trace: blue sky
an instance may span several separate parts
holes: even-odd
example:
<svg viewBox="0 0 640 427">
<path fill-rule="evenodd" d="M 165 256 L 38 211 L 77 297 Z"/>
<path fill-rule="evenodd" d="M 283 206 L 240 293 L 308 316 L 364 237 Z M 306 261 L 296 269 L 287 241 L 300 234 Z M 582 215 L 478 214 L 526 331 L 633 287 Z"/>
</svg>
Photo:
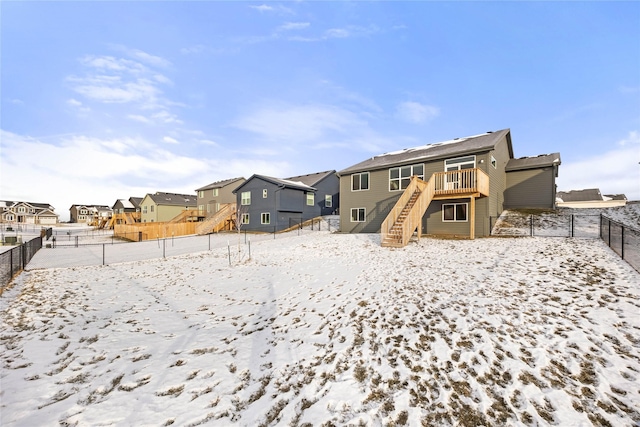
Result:
<svg viewBox="0 0 640 427">
<path fill-rule="evenodd" d="M 0 199 L 52 203 L 64 220 L 72 204 L 112 204 L 118 199 L 161 191 L 188 193 L 213 181 L 256 173 L 284 177 L 347 167 L 384 152 L 510 127 L 516 157 L 561 152 L 559 191 L 599 187 L 603 193 L 625 193 L 631 199 L 640 200 L 640 2 L 367 2 L 298 1 L 294 2 L 19 2 L 0 2 L 1 24 Z"/>
</svg>

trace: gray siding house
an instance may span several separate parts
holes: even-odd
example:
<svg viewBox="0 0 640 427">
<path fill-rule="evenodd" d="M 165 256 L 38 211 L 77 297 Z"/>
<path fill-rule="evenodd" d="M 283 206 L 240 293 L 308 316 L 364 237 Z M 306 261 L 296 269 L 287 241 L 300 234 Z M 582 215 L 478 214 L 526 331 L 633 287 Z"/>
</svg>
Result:
<svg viewBox="0 0 640 427">
<path fill-rule="evenodd" d="M 559 154 L 540 156 L 535 161 L 514 159 L 510 129 L 496 131 L 393 152 L 373 157 L 339 172 L 341 200 L 340 222 L 342 232 L 383 233 L 383 238 L 389 234 L 400 233 L 399 228 L 405 227 L 411 235 L 417 229 L 420 234 L 467 236 L 490 236 L 490 216 L 497 216 L 507 207 L 555 207 L 555 179 L 560 161 Z M 403 246 L 407 242 L 406 237 L 397 241 L 397 246 Z"/>
<path fill-rule="evenodd" d="M 289 228 L 306 220 L 320 216 L 325 212 L 332 213 L 337 209 L 339 181 L 335 171 L 324 172 L 283 179 L 260 175 L 253 175 L 242 184 L 234 190 L 238 210 L 239 226 L 242 230 L 269 232 L 275 232 Z M 309 184 L 318 184 L 317 188 Z"/>
</svg>

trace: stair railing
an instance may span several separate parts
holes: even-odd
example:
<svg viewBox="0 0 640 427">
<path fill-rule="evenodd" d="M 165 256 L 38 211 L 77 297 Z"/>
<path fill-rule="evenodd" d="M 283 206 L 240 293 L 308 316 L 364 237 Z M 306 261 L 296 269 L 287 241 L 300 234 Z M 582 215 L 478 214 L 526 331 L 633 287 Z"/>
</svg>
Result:
<svg viewBox="0 0 640 427">
<path fill-rule="evenodd" d="M 381 238 L 383 242 L 389 235 L 392 228 L 397 221 L 401 213 L 417 189 L 422 191 L 409 213 L 402 226 L 402 245 L 406 244 L 410 236 L 417 226 L 417 224 L 410 229 L 411 225 L 415 220 L 416 212 L 424 212 L 430 201 L 433 196 L 434 186 L 420 179 L 416 176 L 413 176 L 409 184 L 381 225 Z M 425 206 L 425 198 L 423 194 L 427 190 L 427 201 Z"/>
</svg>

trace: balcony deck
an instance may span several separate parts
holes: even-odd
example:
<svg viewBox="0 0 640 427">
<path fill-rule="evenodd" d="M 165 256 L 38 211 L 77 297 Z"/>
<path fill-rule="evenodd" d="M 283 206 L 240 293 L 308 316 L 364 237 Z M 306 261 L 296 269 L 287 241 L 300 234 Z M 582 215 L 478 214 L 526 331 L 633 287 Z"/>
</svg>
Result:
<svg viewBox="0 0 640 427">
<path fill-rule="evenodd" d="M 434 179 L 434 193 L 433 200 L 476 197 L 474 198 L 489 197 L 489 176 L 481 169 L 473 168 L 475 169 L 466 169 L 454 171 L 434 173 L 431 179 Z"/>
</svg>

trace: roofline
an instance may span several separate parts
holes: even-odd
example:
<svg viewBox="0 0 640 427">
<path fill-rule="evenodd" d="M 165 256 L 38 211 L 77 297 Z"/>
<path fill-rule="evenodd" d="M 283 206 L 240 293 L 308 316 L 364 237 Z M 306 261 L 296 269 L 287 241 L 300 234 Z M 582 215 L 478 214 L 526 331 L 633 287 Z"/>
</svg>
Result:
<svg viewBox="0 0 640 427">
<path fill-rule="evenodd" d="M 275 185 L 281 188 L 290 188 L 297 189 L 301 190 L 310 189 L 314 191 L 318 190 L 315 188 L 301 183 L 301 185 L 290 184 L 282 183 L 283 179 L 276 178 L 258 174 L 255 174 L 250 177 L 243 183 L 232 191 L 233 194 L 235 194 L 250 181 L 255 178 L 261 179 Z"/>
</svg>

